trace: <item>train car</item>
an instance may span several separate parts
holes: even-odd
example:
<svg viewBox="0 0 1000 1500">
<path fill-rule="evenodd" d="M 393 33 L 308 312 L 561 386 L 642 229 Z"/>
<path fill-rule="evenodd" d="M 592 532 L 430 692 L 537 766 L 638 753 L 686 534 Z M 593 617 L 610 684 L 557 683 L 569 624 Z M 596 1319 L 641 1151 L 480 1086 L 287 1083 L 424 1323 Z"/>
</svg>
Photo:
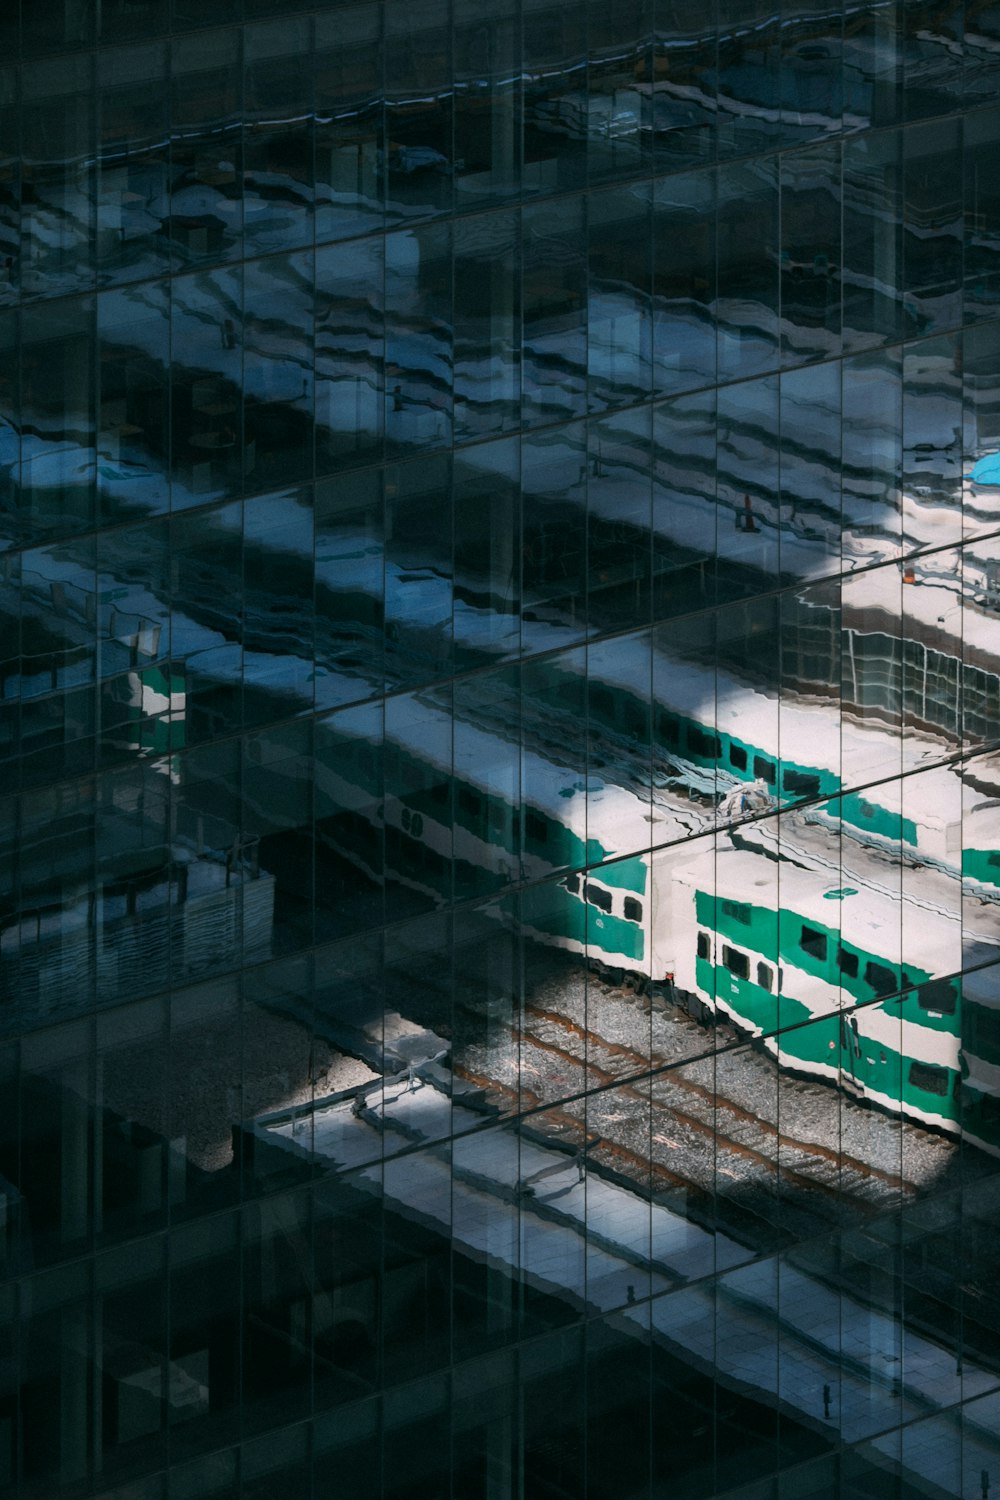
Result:
<svg viewBox="0 0 1000 1500">
<path fill-rule="evenodd" d="M 671 966 L 676 991 L 701 1015 L 724 1018 L 761 1042 L 782 1066 L 798 1073 L 828 1080 L 885 1109 L 956 1135 L 961 1128 L 961 994 L 953 963 L 964 950 L 957 912 L 922 904 L 919 911 L 903 914 L 901 898 L 875 886 L 835 886 L 827 875 L 789 862 L 781 865 L 780 908 L 772 906 L 773 878 L 762 875 L 760 858 L 745 851 L 719 848 L 711 856 L 676 870 L 666 890 L 656 892 L 653 911 L 654 966 Z M 986 937 L 981 946 L 1000 962 L 1000 945 Z M 906 932 L 905 955 L 898 959 L 901 930 Z"/>
<path fill-rule="evenodd" d="M 569 869 L 601 864 L 621 848 L 623 826 L 636 827 L 646 809 L 636 796 L 621 788 L 604 786 L 597 797 L 575 771 L 511 743 L 508 754 L 498 736 L 466 722 L 455 728 L 451 715 L 428 694 L 406 699 L 405 722 L 386 721 L 383 743 L 380 716 L 318 720 L 315 777 L 319 806 L 338 810 L 323 821 L 323 837 L 339 844 L 342 852 L 374 873 L 375 867 L 365 849 L 373 832 L 384 828 L 385 856 L 393 873 L 436 900 L 450 893 L 451 866 L 475 869 L 478 895 L 505 888 L 513 879 L 539 880 Z M 268 787 L 272 805 L 280 805 L 280 786 Z"/>
<path fill-rule="evenodd" d="M 317 840 L 349 872 L 351 881 L 391 882 L 440 907 L 462 890 L 472 897 L 497 896 L 496 915 L 539 944 L 577 954 L 606 979 L 672 994 L 704 1021 L 725 1020 L 759 1041 L 783 1069 L 825 1080 L 892 1113 L 957 1136 L 974 1092 L 978 1101 L 974 1140 L 993 1150 L 995 1082 L 985 1041 L 971 1063 L 963 1061 L 961 990 L 955 974 L 967 961 L 970 922 L 981 931 L 978 963 L 1000 960 L 991 900 L 960 921 L 957 876 L 934 874 L 936 897 L 902 898 L 885 880 L 885 863 L 855 844 L 849 878 L 826 826 L 798 829 L 794 859 L 779 845 L 735 846 L 727 833 L 712 840 L 707 855 L 661 862 L 649 852 L 627 853 L 652 843 L 653 802 L 620 785 L 586 783 L 575 770 L 453 717 L 431 694 L 405 699 L 405 720 L 385 722 L 370 706 L 317 723 L 315 787 Z M 294 829 L 297 771 L 285 787 L 285 762 L 279 758 L 258 768 L 253 789 L 275 826 Z M 773 900 L 777 859 L 781 898 Z"/>
<path fill-rule="evenodd" d="M 995 964 L 988 963 L 963 975 L 962 994 L 962 1138 L 994 1154 L 1000 1154 L 1000 1017 L 1000 969 Z"/>
<path fill-rule="evenodd" d="M 654 650 L 652 720 L 654 784 L 716 804 L 740 787 L 763 781 L 777 807 L 808 803 L 810 817 L 865 845 L 970 877 L 996 894 L 1000 889 L 1000 856 L 994 854 L 1000 832 L 1000 815 L 989 810 L 989 797 L 961 812 L 956 768 L 931 764 L 916 776 L 900 779 L 900 740 L 874 727 L 840 718 L 837 734 L 823 734 L 823 708 L 800 697 L 778 699 L 726 672 L 668 659 Z M 639 658 L 632 668 L 619 654 L 612 673 L 595 660 L 588 664 L 588 704 L 590 720 L 621 752 L 649 760 L 649 746 L 642 743 L 642 728 L 649 720 L 650 671 Z M 907 733 L 907 757 L 912 762 L 944 758 L 954 747 L 926 734 Z M 579 694 L 574 662 L 560 669 L 567 678 L 566 695 Z"/>
</svg>

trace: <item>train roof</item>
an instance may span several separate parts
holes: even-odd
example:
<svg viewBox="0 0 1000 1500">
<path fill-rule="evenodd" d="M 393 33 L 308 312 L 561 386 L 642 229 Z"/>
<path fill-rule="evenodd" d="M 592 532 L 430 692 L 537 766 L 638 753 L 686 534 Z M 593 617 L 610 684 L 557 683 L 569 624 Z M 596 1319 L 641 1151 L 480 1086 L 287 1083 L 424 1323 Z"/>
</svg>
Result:
<svg viewBox="0 0 1000 1500">
<path fill-rule="evenodd" d="M 671 709 L 789 764 L 826 770 L 849 786 L 852 782 L 871 783 L 881 775 L 897 779 L 901 768 L 900 738 L 872 726 L 857 725 L 841 715 L 838 702 L 827 706 L 785 694 L 770 693 L 723 669 L 674 659 L 653 648 L 652 685 L 655 705 Z M 649 671 L 639 652 L 631 662 L 625 652 L 615 652 L 613 663 L 603 662 L 599 651 L 591 651 L 587 667 L 588 678 L 648 700 L 651 688 Z M 907 732 L 907 757 L 910 764 L 947 754 L 951 747 L 928 736 Z"/>
<path fill-rule="evenodd" d="M 749 850 L 727 847 L 717 838 L 711 853 L 671 871 L 672 878 L 684 885 L 720 899 L 775 909 L 775 879 L 777 883 L 777 907 L 794 913 L 822 929 L 843 932 L 845 941 L 878 955 L 895 958 L 903 942 L 902 960 L 935 975 L 952 973 L 961 967 L 963 931 L 959 915 L 959 889 L 955 882 L 955 906 L 950 910 L 912 894 L 878 884 L 874 872 L 861 876 L 856 868 L 839 881 L 831 871 L 807 869 L 789 859 L 776 865 Z M 1000 959 L 999 933 L 991 939 Z"/>
</svg>

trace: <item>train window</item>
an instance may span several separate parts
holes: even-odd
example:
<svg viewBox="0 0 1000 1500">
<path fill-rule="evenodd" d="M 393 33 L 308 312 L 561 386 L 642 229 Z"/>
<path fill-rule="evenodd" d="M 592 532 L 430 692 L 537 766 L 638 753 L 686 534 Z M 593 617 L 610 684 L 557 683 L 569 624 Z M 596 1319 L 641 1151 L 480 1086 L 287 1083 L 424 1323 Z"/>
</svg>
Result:
<svg viewBox="0 0 1000 1500">
<path fill-rule="evenodd" d="M 541 843 L 547 841 L 547 826 L 543 818 L 529 810 L 526 816 L 526 836 L 528 840 Z"/>
<path fill-rule="evenodd" d="M 815 959 L 825 961 L 827 954 L 827 939 L 824 934 L 803 924 L 801 929 L 800 944 L 801 949 Z"/>
<path fill-rule="evenodd" d="M 699 931 L 697 935 L 697 955 L 699 959 L 708 960 L 711 958 L 711 942 L 708 934 Z"/>
<path fill-rule="evenodd" d="M 838 944 L 837 955 L 837 963 L 841 972 L 851 978 L 856 978 L 859 971 L 859 960 L 858 955 L 845 950 Z"/>
<path fill-rule="evenodd" d="M 878 996 L 887 996 L 893 994 L 898 987 L 896 977 L 892 970 L 886 966 L 870 960 L 866 966 L 864 975 L 865 981 Z"/>
<path fill-rule="evenodd" d="M 979 1004 L 967 1006 L 963 1019 L 964 1039 L 969 1046 L 977 1051 L 992 1051 L 1000 1047 L 1000 1010 Z"/>
<path fill-rule="evenodd" d="M 749 959 L 745 954 L 724 944 L 723 949 L 723 962 L 727 969 L 739 978 L 745 979 L 749 978 Z"/>
<path fill-rule="evenodd" d="M 573 874 L 565 877 L 563 883 L 567 891 L 575 895 L 579 895 L 580 885 L 579 875 Z"/>
<path fill-rule="evenodd" d="M 776 768 L 774 763 L 762 756 L 754 756 L 753 767 L 754 776 L 763 780 L 770 785 L 774 785 L 776 778 Z"/>
<path fill-rule="evenodd" d="M 612 909 L 612 899 L 611 894 L 588 881 L 585 885 L 585 897 L 587 901 L 606 913 L 610 913 Z"/>
<path fill-rule="evenodd" d="M 917 1061 L 910 1062 L 908 1078 L 910 1085 L 923 1091 L 942 1097 L 947 1095 L 949 1087 L 949 1070 Z"/>
<path fill-rule="evenodd" d="M 772 988 L 773 974 L 770 966 L 762 962 L 758 962 L 756 971 L 758 985 L 769 992 Z"/>
<path fill-rule="evenodd" d="M 730 741 L 729 750 L 729 755 L 730 763 L 739 770 L 746 770 L 748 763 L 748 755 L 746 750 Z"/>
<path fill-rule="evenodd" d="M 595 717 L 601 717 L 606 721 L 613 722 L 615 718 L 615 701 L 610 689 L 603 685 L 599 685 L 592 682 L 590 686 L 590 712 Z"/>
<path fill-rule="evenodd" d="M 783 773 L 783 786 L 786 794 L 809 797 L 818 795 L 820 790 L 819 775 L 806 773 L 793 769 L 786 769 Z"/>
<path fill-rule="evenodd" d="M 465 786 L 460 786 L 458 790 L 458 801 L 460 809 L 474 816 L 478 816 L 481 810 L 482 800 L 480 794 Z"/>
<path fill-rule="evenodd" d="M 510 809 L 508 803 L 492 797 L 489 801 L 489 822 L 494 829 L 500 832 L 505 832 L 510 818 Z"/>
<path fill-rule="evenodd" d="M 627 920 L 638 922 L 642 921 L 642 903 L 638 900 L 632 897 L 626 897 L 624 901 L 624 915 Z"/>
<path fill-rule="evenodd" d="M 659 732 L 660 738 L 665 744 L 676 747 L 680 740 L 680 727 L 678 719 L 673 715 L 662 712 L 659 717 Z"/>
<path fill-rule="evenodd" d="M 724 914 L 747 926 L 751 925 L 751 906 L 747 903 L 743 903 L 728 899 L 722 899 L 722 909 Z"/>
<path fill-rule="evenodd" d="M 719 759 L 721 751 L 721 746 L 718 737 L 709 733 L 695 725 L 689 724 L 687 731 L 687 738 L 688 748 L 695 754 L 708 759 Z"/>
<path fill-rule="evenodd" d="M 990 1136 L 994 1137 L 1000 1126 L 1000 1099 L 993 1095 L 971 1092 L 966 1106 L 967 1118 L 972 1122 L 979 1123 L 977 1133 L 982 1134 L 984 1129 L 988 1129 Z"/>
</svg>

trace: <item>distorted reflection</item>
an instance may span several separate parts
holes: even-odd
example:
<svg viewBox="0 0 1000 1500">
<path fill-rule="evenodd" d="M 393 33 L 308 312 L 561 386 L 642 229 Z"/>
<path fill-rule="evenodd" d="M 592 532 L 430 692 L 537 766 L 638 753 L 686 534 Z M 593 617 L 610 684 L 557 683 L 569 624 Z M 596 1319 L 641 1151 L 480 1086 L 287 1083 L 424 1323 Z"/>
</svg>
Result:
<svg viewBox="0 0 1000 1500">
<path fill-rule="evenodd" d="M 957 1494 L 1000 1468 L 996 1389 L 996 1173 L 1000 1150 L 1000 293 L 996 15 L 951 4 L 676 7 L 631 0 L 354 0 L 328 7 L 227 0 L 37 0 L 0 10 L 0 40 L 23 65 L 0 71 L 0 1481 L 30 1500 L 70 1491 L 115 1500 L 308 1494 L 315 1454 L 352 1496 L 421 1494 L 467 1496 L 771 1495 L 786 1463 L 797 1494 Z"/>
</svg>

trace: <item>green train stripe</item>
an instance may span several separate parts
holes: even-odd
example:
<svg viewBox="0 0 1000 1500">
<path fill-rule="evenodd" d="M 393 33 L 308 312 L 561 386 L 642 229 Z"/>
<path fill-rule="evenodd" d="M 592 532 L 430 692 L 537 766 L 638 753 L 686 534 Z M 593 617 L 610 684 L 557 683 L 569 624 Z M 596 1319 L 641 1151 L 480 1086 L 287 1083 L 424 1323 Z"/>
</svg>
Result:
<svg viewBox="0 0 1000 1500">
<path fill-rule="evenodd" d="M 704 770 L 713 772 L 720 769 L 745 783 L 762 777 L 779 801 L 794 801 L 804 797 L 837 797 L 841 792 L 840 778 L 825 768 L 784 760 L 737 737 L 666 708 L 654 709 L 654 717 L 661 746 Z M 903 839 L 910 847 L 918 847 L 918 829 L 914 821 L 882 807 L 857 793 L 844 793 L 838 809 L 830 807 L 829 814 L 860 830 L 891 840 Z M 618 733 L 626 732 L 629 721 L 642 722 L 646 705 L 626 689 L 609 690 L 604 695 L 591 693 L 590 716 Z M 995 871 L 990 883 L 1000 883 Z M 626 736 L 635 743 L 634 733 Z"/>
<path fill-rule="evenodd" d="M 972 849 L 967 848 L 963 851 L 962 862 L 962 875 L 983 884 L 1000 885 L 1000 851 Z"/>
<path fill-rule="evenodd" d="M 641 895 L 645 893 L 648 880 L 648 863 L 641 855 L 633 858 L 613 862 L 596 869 L 588 871 L 588 877 L 597 880 L 610 889 L 624 889 Z"/>
<path fill-rule="evenodd" d="M 866 832 L 871 832 L 894 842 L 900 839 L 915 848 L 918 843 L 918 830 L 914 821 L 879 806 L 860 793 L 846 793 L 840 799 L 839 814 L 842 820 Z"/>
<path fill-rule="evenodd" d="M 760 955 L 767 963 L 784 962 L 852 995 L 857 1001 L 866 1002 L 883 993 L 926 982 L 933 976 L 916 966 L 902 967 L 841 939 L 839 930 L 822 924 L 804 921 L 799 913 L 783 907 L 775 910 L 695 891 L 696 917 L 700 926 L 717 932 L 734 945 Z M 803 929 L 815 935 L 815 952 L 802 947 Z M 872 964 L 878 966 L 879 989 L 864 976 Z M 935 1025 L 934 1020 L 921 1013 L 921 1024 Z M 846 968 L 838 962 L 838 953 L 848 960 Z M 856 959 L 857 974 L 851 975 L 848 970 Z M 951 1030 L 952 1026 L 938 1024 L 936 1029 Z M 825 953 L 819 957 L 819 950 L 825 947 Z"/>
<path fill-rule="evenodd" d="M 890 1101 L 910 1111 L 951 1121 L 958 1119 L 957 1092 L 960 1074 L 955 1068 L 922 1063 L 854 1031 L 850 1021 L 854 1012 L 836 1013 L 809 1020 L 808 1007 L 786 994 L 777 997 L 751 981 L 742 979 L 722 967 L 700 959 L 696 961 L 696 982 L 703 998 L 728 1011 L 739 1024 L 765 1034 L 769 1048 L 783 1065 L 811 1072 L 830 1070 L 844 1080 L 851 1080 L 867 1094 Z M 779 1011 L 781 1030 L 776 1033 Z"/>
<path fill-rule="evenodd" d="M 966 1001 L 963 1005 L 961 1027 L 962 1045 L 972 1054 L 989 1064 L 1000 1067 L 1000 1009 Z"/>
<path fill-rule="evenodd" d="M 524 920 L 534 930 L 556 938 L 562 938 L 598 950 L 608 960 L 623 958 L 642 965 L 645 953 L 645 933 L 642 925 L 599 911 L 558 885 L 548 890 L 546 905 L 542 910 L 526 909 Z"/>
</svg>

